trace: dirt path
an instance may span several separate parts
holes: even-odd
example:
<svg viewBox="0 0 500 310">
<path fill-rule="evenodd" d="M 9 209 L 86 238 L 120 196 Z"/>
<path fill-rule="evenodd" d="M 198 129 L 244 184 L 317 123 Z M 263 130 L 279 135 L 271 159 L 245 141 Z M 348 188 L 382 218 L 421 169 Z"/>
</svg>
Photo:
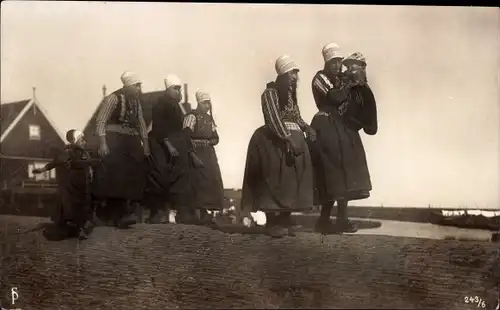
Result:
<svg viewBox="0 0 500 310">
<path fill-rule="evenodd" d="M 498 244 L 479 242 L 463 242 L 367 235 L 322 236 L 310 233 L 301 233 L 298 237 L 275 240 L 259 235 L 230 235 L 204 228 L 179 225 L 136 225 L 133 229 L 120 231 L 110 228 L 97 228 L 89 240 L 79 243 L 75 240 L 52 242 L 45 240 L 40 230 L 18 234 L 14 233 L 35 225 L 35 218 L 17 226 L 0 224 L 0 257 L 2 257 L 0 295 L 4 307 L 10 299 L 10 286 L 18 286 L 19 298 L 15 306 L 24 309 L 119 309 L 222 308 L 372 308 L 483 309 L 463 302 L 465 296 L 477 296 L 486 300 L 486 310 L 496 307 L 496 286 L 499 282 Z"/>
</svg>

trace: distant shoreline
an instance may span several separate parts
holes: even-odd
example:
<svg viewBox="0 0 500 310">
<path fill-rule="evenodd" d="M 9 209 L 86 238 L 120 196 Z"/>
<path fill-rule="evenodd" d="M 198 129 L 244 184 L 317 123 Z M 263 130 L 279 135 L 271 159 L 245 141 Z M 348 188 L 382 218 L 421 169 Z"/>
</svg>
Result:
<svg viewBox="0 0 500 310">
<path fill-rule="evenodd" d="M 494 211 L 500 211 L 500 203 L 497 208 L 468 207 L 467 206 L 463 207 L 459 206 L 457 207 L 443 206 L 428 204 L 427 206 L 423 206 L 397 205 L 398 206 L 390 205 L 385 205 L 381 204 L 377 206 L 371 205 L 350 205 L 350 208 L 365 208 L 380 209 L 378 208 L 385 209 L 407 209 L 424 210 L 422 209 L 431 210 L 471 210 Z M 227 199 L 235 199 L 238 205 L 241 194 L 241 189 L 224 189 L 224 194 Z M 356 201 L 357 203 L 362 202 L 360 201 Z"/>
<path fill-rule="evenodd" d="M 353 206 L 348 209 L 348 217 L 409 222 L 420 223 L 430 223 L 442 225 L 447 225 L 468 228 L 500 229 L 500 217 L 488 218 L 481 216 L 475 216 L 471 215 L 463 216 L 457 216 L 453 219 L 445 218 L 441 212 L 442 210 L 465 211 L 477 210 L 493 212 L 498 212 L 500 209 L 486 209 L 470 208 L 466 209 L 456 208 L 413 207 L 358 206 Z M 7 215 L 50 217 L 51 208 L 56 202 L 55 195 L 47 195 L 42 198 L 40 203 L 33 197 L 18 197 L 16 205 L 10 205 L 7 199 L 3 200 L 0 206 L 0 214 Z M 232 205 L 239 207 L 239 198 L 241 191 L 225 190 L 226 200 L 224 208 L 228 208 Z M 319 205 L 310 210 L 302 213 L 310 215 L 319 214 Z M 336 216 L 336 207 L 332 211 L 332 216 Z"/>
</svg>

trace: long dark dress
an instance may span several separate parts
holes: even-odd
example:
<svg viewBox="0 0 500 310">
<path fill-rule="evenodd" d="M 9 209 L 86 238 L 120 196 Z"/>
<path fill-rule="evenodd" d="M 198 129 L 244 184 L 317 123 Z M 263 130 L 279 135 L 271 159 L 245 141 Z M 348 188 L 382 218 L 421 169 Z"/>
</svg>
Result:
<svg viewBox="0 0 500 310">
<path fill-rule="evenodd" d="M 100 199 L 116 199 L 138 201 L 142 200 L 145 183 L 145 178 L 144 151 L 142 146 L 142 142 L 147 136 L 147 130 L 142 113 L 142 107 L 140 102 L 129 102 L 121 89 L 106 97 L 101 105 L 99 113 L 96 121 L 98 135 L 105 135 L 110 153 L 102 159 L 102 164 L 98 166 L 95 172 L 93 182 L 93 194 Z"/>
<path fill-rule="evenodd" d="M 149 161 L 149 165 L 147 181 L 147 195 L 149 200 L 155 199 L 162 203 L 168 203 L 179 208 L 192 208 L 193 204 L 193 197 L 191 187 L 192 171 L 192 165 L 188 152 L 191 146 L 188 133 L 183 129 L 183 113 L 177 102 L 169 97 L 165 94 L 153 107 L 153 116 L 152 129 L 149 135 L 149 139 L 151 154 Z M 179 156 L 172 156 L 165 144 L 165 139 L 168 139 L 178 152 Z"/>
<path fill-rule="evenodd" d="M 312 169 L 310 154 L 302 129 L 306 126 L 300 115 L 296 102 L 281 104 L 275 84 L 270 82 L 261 99 L 264 117 L 266 125 L 259 127 L 251 137 L 248 148 L 242 189 L 241 210 L 243 217 L 250 212 L 262 211 L 267 212 L 290 212 L 307 210 L 313 206 L 313 192 Z M 300 154 L 296 156 L 290 152 L 283 138 L 290 134 L 299 148 Z"/>
<path fill-rule="evenodd" d="M 211 115 L 195 111 L 187 116 L 184 123 L 186 127 L 191 130 L 191 137 L 194 147 L 196 155 L 200 158 L 203 163 L 203 167 L 196 167 L 193 171 L 193 181 L 192 186 L 195 199 L 195 204 L 199 209 L 213 210 L 222 210 L 224 199 L 224 193 L 222 177 L 217 157 L 214 146 L 219 143 L 219 137 L 212 119 Z"/>
<path fill-rule="evenodd" d="M 45 166 L 46 170 L 56 169 L 56 175 L 58 186 L 58 202 L 52 213 L 51 219 L 57 223 L 72 222 L 78 226 L 82 226 L 86 220 L 91 220 L 90 182 L 91 178 L 91 167 L 98 165 L 98 160 L 92 159 L 88 152 L 77 146 L 69 144 L 56 155 L 53 161 Z"/>
<path fill-rule="evenodd" d="M 349 98 L 347 94 L 342 95 L 341 87 L 342 83 L 338 76 L 329 76 L 320 70 L 315 76 L 312 83 L 313 94 L 319 111 L 312 120 L 311 125 L 317 132 L 317 141 L 310 144 L 315 175 L 315 188 L 317 192 L 315 204 L 329 203 L 340 200 L 355 200 L 369 197 L 372 186 L 364 148 L 358 131 L 361 127 L 349 126 L 340 114 L 338 108 L 345 98 Z"/>
</svg>

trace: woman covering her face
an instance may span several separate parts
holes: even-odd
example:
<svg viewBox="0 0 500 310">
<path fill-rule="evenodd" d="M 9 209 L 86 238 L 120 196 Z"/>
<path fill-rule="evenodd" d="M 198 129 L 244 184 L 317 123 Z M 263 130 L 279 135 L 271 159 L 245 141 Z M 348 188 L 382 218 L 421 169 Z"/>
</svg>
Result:
<svg viewBox="0 0 500 310">
<path fill-rule="evenodd" d="M 365 151 L 359 133 L 360 125 L 352 121 L 357 114 L 356 107 L 363 105 L 364 94 L 361 94 L 362 100 L 358 101 L 361 90 L 371 93 L 364 80 L 362 73 L 366 64 L 361 57 L 356 58 L 352 55 L 343 60 L 339 45 L 331 43 L 324 46 L 322 53 L 324 60 L 324 67 L 315 74 L 312 83 L 312 90 L 318 111 L 310 124 L 317 132 L 316 142 L 310 144 L 315 179 L 316 204 L 321 205 L 321 213 L 315 225 L 315 231 L 324 234 L 343 232 L 354 232 L 358 229 L 355 224 L 350 221 L 347 213 L 349 201 L 368 198 L 372 187 Z M 337 204 L 337 220 L 334 224 L 330 218 L 332 209 Z M 347 72 L 341 72 L 342 64 L 348 68 Z"/>
</svg>

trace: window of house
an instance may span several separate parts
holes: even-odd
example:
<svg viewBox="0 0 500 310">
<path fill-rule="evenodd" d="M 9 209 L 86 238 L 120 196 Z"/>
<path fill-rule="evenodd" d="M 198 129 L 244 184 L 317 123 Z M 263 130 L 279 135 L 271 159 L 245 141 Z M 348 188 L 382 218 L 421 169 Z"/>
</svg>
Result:
<svg viewBox="0 0 500 310">
<path fill-rule="evenodd" d="M 41 134 L 40 130 L 40 126 L 36 125 L 29 125 L 29 136 L 30 140 L 40 140 Z"/>
<path fill-rule="evenodd" d="M 36 162 L 28 165 L 28 175 L 30 179 L 34 179 L 36 181 L 47 181 L 51 179 L 55 179 L 55 172 L 54 170 L 50 171 L 46 171 L 42 173 L 38 174 L 34 174 L 33 171 L 35 169 L 40 169 L 44 167 L 47 163 L 48 162 Z"/>
<path fill-rule="evenodd" d="M 28 164 L 28 176 L 30 179 L 34 179 L 35 177 L 34 172 L 33 174 L 34 164 Z"/>
</svg>

